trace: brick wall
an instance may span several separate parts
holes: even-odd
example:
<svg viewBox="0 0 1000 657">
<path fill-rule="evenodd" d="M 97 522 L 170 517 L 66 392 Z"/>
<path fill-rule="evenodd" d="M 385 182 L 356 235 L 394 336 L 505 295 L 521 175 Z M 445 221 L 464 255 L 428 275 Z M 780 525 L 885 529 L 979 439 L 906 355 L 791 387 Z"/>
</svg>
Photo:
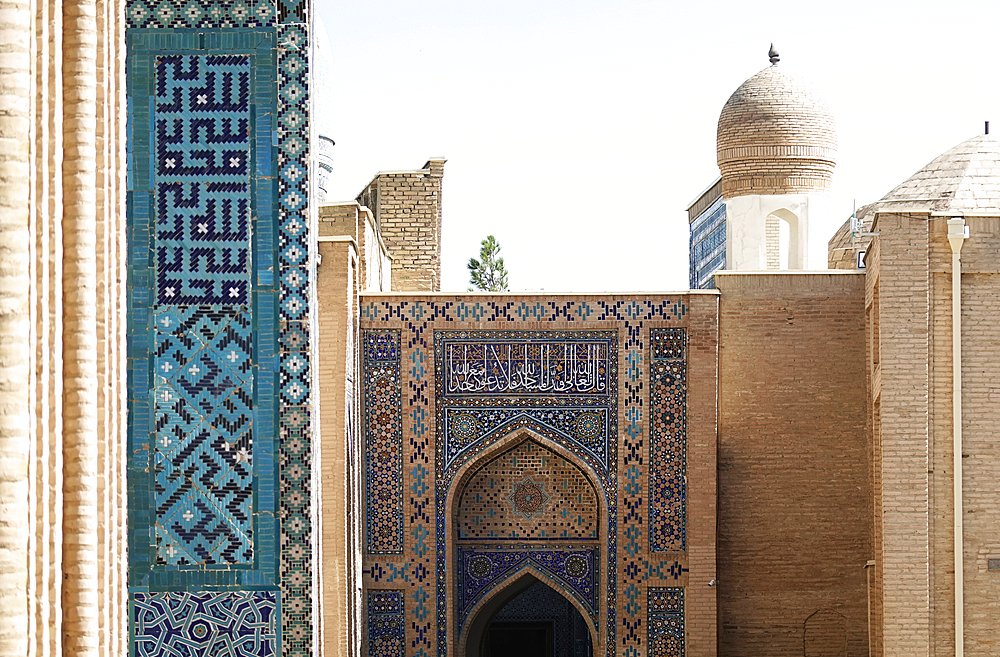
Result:
<svg viewBox="0 0 1000 657">
<path fill-rule="evenodd" d="M 392 291 L 440 291 L 441 227 L 442 223 L 441 200 L 444 159 L 430 159 L 420 171 L 380 172 L 357 198 L 358 203 L 371 209 L 393 260 L 393 272 Z"/>
<path fill-rule="evenodd" d="M 377 228 L 376 222 L 370 209 L 355 202 L 321 205 L 318 210 L 319 218 L 319 236 L 345 236 L 355 240 L 358 252 L 358 269 L 357 276 L 358 286 L 361 291 L 388 291 L 390 286 L 393 260 Z"/>
<path fill-rule="evenodd" d="M 354 441 L 355 413 L 354 395 L 356 375 L 356 321 L 358 250 L 356 244 L 347 237 L 335 241 L 325 240 L 322 229 L 318 249 L 323 261 L 317 269 L 317 292 L 318 356 L 314 361 L 315 382 L 318 387 L 321 414 L 317 420 L 320 446 L 317 458 L 322 485 L 319 505 L 321 558 L 320 581 L 322 618 L 321 625 L 323 653 L 326 657 L 357 655 L 359 650 L 360 604 L 357 569 L 360 550 L 360 528 L 352 511 L 359 503 L 359 477 L 356 445 Z"/>
<path fill-rule="evenodd" d="M 870 368 L 873 405 L 881 411 L 875 420 L 880 433 L 873 437 L 880 455 L 874 476 L 881 481 L 881 550 L 876 556 L 876 572 L 882 592 L 884 655 L 928 654 L 930 647 L 930 593 L 933 575 L 929 561 L 930 486 L 929 367 L 929 340 L 930 284 L 928 266 L 928 224 L 926 217 L 900 214 L 878 214 L 873 228 L 880 233 L 868 275 L 873 300 L 871 321 L 873 358 Z"/>
<path fill-rule="evenodd" d="M 720 655 L 868 654 L 865 565 L 870 553 L 866 507 L 868 496 L 867 452 L 865 439 L 866 393 L 864 370 L 864 278 L 851 273 L 743 274 L 724 272 L 715 277 L 721 295 L 719 321 L 719 577 Z"/>
</svg>

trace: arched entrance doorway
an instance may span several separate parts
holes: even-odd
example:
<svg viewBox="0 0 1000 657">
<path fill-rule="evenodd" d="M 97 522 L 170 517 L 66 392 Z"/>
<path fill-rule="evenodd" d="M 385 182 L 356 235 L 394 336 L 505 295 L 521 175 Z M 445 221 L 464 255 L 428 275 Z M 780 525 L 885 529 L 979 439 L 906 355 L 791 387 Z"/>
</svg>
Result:
<svg viewBox="0 0 1000 657">
<path fill-rule="evenodd" d="M 571 602 L 557 591 L 531 575 L 527 575 L 521 586 L 509 587 L 506 595 L 501 595 L 489 609 L 484 608 L 472 622 L 466 655 L 477 654 L 481 657 L 593 657 L 593 647 L 589 628 L 584 618 Z M 476 651 L 471 650 L 472 645 L 479 647 Z"/>
<path fill-rule="evenodd" d="M 601 621 L 600 598 L 603 530 L 601 497 L 590 474 L 573 457 L 558 446 L 521 433 L 520 439 L 505 441 L 470 465 L 453 490 L 452 525 L 455 616 L 457 635 L 456 654 L 469 657 L 513 655 L 517 657 L 590 657 L 601 644 L 596 633 Z"/>
</svg>

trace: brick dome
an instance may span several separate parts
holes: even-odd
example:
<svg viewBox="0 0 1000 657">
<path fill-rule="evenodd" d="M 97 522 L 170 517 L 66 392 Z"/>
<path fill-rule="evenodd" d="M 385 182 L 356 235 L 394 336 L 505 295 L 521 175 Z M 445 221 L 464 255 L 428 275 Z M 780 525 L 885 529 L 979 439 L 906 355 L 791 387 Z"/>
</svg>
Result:
<svg viewBox="0 0 1000 657">
<path fill-rule="evenodd" d="M 772 65 L 746 80 L 732 95 L 723 108 L 719 119 L 717 135 L 717 159 L 721 172 L 724 198 L 756 194 L 789 194 L 825 191 L 830 188 L 836 153 L 836 136 L 835 123 L 830 109 L 806 83 L 784 72 L 777 64 L 777 54 L 772 50 Z"/>
</svg>

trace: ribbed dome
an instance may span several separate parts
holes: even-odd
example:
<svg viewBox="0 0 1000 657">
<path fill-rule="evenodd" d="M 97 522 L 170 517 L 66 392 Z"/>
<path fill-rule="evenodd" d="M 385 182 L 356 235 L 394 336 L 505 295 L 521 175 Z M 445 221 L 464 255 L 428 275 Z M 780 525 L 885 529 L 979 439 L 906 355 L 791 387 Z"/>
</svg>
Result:
<svg viewBox="0 0 1000 657">
<path fill-rule="evenodd" d="M 806 83 L 786 73 L 775 63 L 745 81 L 730 97 L 720 114 L 717 136 L 717 157 L 722 176 L 724 198 L 754 194 L 786 194 L 824 191 L 830 188 L 836 153 L 836 136 L 835 123 L 830 109 Z"/>
<path fill-rule="evenodd" d="M 993 215 L 1000 211 L 1000 140 L 994 135 L 980 135 L 964 142 L 945 152 L 886 195 L 879 203 L 879 211 L 890 212 L 895 208 L 922 209 L 934 212 L 955 212 L 974 217 L 977 213 Z"/>
</svg>

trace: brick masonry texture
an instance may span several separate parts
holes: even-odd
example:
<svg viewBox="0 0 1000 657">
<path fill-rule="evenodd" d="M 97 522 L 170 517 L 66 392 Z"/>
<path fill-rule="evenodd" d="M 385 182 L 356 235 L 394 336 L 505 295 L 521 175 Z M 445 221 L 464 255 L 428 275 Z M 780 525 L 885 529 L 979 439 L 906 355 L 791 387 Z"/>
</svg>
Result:
<svg viewBox="0 0 1000 657">
<path fill-rule="evenodd" d="M 884 621 L 884 633 L 874 637 L 872 654 L 899 655 L 919 651 L 934 655 L 954 654 L 953 513 L 951 251 L 947 241 L 947 217 L 879 212 L 874 223 L 879 235 L 870 248 L 868 276 L 869 377 L 873 406 L 873 478 L 876 483 L 873 535 L 883 548 L 876 551 L 873 608 Z M 996 440 L 1000 409 L 992 391 L 998 386 L 995 363 L 999 356 L 995 340 L 1000 314 L 1000 272 L 995 255 L 1000 249 L 1000 220 L 995 217 L 967 217 L 970 235 L 962 250 L 963 517 L 966 650 L 992 654 L 995 631 L 995 592 L 1000 576 L 988 569 L 989 559 L 1000 555 L 1000 534 L 995 500 L 999 494 Z"/>
<path fill-rule="evenodd" d="M 445 159 L 430 159 L 420 171 L 379 173 L 357 197 L 357 202 L 374 212 L 376 222 L 393 258 L 393 271 L 392 290 L 434 292 L 440 290 L 440 275 L 442 212 L 442 182 Z"/>
<path fill-rule="evenodd" d="M 737 89 L 724 106 L 719 119 L 717 135 L 717 157 L 722 176 L 722 191 L 725 198 L 751 194 L 781 194 L 804 193 L 829 190 L 835 163 L 837 146 L 834 119 L 828 107 L 804 82 L 785 73 L 776 63 L 753 76 Z"/>
<path fill-rule="evenodd" d="M 868 498 L 864 364 L 864 276 L 852 273 L 746 274 L 727 272 L 716 276 L 720 293 L 719 532 L 718 540 L 720 637 L 719 652 L 726 655 L 786 655 L 819 654 L 865 655 L 868 651 L 865 564 L 869 556 L 869 526 L 862 511 Z M 822 646 L 842 646 L 843 650 L 812 652 Z"/>
</svg>

